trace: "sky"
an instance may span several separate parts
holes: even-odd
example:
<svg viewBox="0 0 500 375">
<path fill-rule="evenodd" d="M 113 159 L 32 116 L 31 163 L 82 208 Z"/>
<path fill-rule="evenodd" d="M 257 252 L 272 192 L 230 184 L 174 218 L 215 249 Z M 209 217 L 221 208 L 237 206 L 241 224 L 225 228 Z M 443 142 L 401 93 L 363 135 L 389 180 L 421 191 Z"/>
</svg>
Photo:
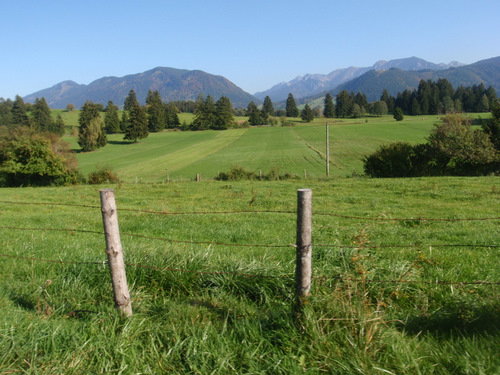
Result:
<svg viewBox="0 0 500 375">
<path fill-rule="evenodd" d="M 307 0 L 257 0 L 251 1 L 229 0 L 166 0 L 118 1 L 2 0 L 0 11 L 0 97 L 14 99 L 16 95 L 25 96 L 69 79 L 83 85 L 106 76 L 122 76 L 139 73 L 159 66 L 201 71 L 225 77 L 250 94 L 268 89 L 276 84 L 306 74 L 327 74 L 333 70 L 352 66 L 367 67 L 378 61 L 416 56 L 433 63 L 446 63 L 457 61 L 467 64 L 500 55 L 500 1 L 496 0 Z"/>
</svg>

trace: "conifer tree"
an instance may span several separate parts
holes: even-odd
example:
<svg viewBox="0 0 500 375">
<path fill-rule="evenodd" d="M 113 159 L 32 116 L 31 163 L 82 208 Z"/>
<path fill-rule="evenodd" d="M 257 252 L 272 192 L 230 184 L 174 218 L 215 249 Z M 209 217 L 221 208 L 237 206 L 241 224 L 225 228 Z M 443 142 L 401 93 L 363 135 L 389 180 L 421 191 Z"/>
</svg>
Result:
<svg viewBox="0 0 500 375">
<path fill-rule="evenodd" d="M 324 117 L 328 118 L 332 118 L 335 117 L 335 107 L 333 103 L 333 98 L 331 94 L 329 93 L 327 93 L 324 100 L 324 108 L 323 113 Z"/>
<path fill-rule="evenodd" d="M 105 116 L 104 120 L 105 128 L 107 134 L 119 133 L 121 129 L 120 128 L 120 120 L 118 114 L 117 108 L 112 101 L 108 101 L 108 103 L 105 110 Z"/>
<path fill-rule="evenodd" d="M 13 124 L 24 126 L 31 126 L 32 123 L 29 118 L 27 114 L 26 104 L 25 104 L 23 98 L 18 95 L 16 95 L 15 99 L 12 106 L 11 115 L 12 120 Z"/>
<path fill-rule="evenodd" d="M 136 142 L 140 139 L 146 138 L 149 134 L 148 129 L 148 125 L 147 116 L 145 111 L 139 104 L 136 99 L 136 101 L 131 103 L 131 106 L 129 116 L 129 123 L 125 133 L 124 140 L 128 140 Z"/>
<path fill-rule="evenodd" d="M 352 115 L 352 108 L 354 103 L 352 102 L 351 97 L 348 92 L 347 90 L 342 90 L 336 97 L 336 104 L 335 108 L 336 112 L 336 117 L 344 118 Z"/>
<path fill-rule="evenodd" d="M 256 104 L 253 101 L 249 103 L 247 110 L 247 114 L 249 117 L 248 121 L 250 125 L 261 125 L 263 124 L 262 113 L 258 108 Z"/>
<path fill-rule="evenodd" d="M 130 111 L 134 103 L 137 102 L 136 94 L 134 90 L 132 88 L 129 92 L 129 93 L 124 102 L 124 106 L 123 109 L 127 111 Z"/>
<path fill-rule="evenodd" d="M 42 99 L 36 98 L 33 106 L 32 107 L 32 111 L 34 128 L 39 131 L 47 132 L 51 131 L 52 126 L 53 124 L 53 120 L 51 115 L 51 111 L 44 97 L 40 98 Z"/>
<path fill-rule="evenodd" d="M 304 108 L 301 112 L 301 119 L 305 122 L 310 122 L 314 120 L 314 111 L 310 108 L 309 104 L 306 103 L 305 107 Z"/>
<path fill-rule="evenodd" d="M 232 110 L 233 110 L 231 102 L 229 98 L 223 96 L 215 103 L 215 123 L 214 130 L 221 130 L 228 129 L 231 125 L 233 121 L 234 116 Z"/>
<path fill-rule="evenodd" d="M 263 104 L 262 111 L 266 119 L 270 116 L 274 116 L 275 114 L 274 107 L 271 98 L 268 96 L 266 96 Z"/>
<path fill-rule="evenodd" d="M 162 131 L 166 127 L 167 121 L 167 117 L 163 103 L 160 95 L 158 91 L 153 91 L 149 90 L 146 100 L 147 107 L 148 121 L 148 128 L 150 132 L 157 132 Z"/>
<path fill-rule="evenodd" d="M 215 124 L 215 107 L 213 99 L 209 94 L 204 100 L 202 94 L 200 94 L 196 103 L 195 108 L 195 118 L 193 122 L 193 130 L 205 130 L 213 128 Z"/>
<path fill-rule="evenodd" d="M 120 131 L 124 133 L 126 131 L 129 124 L 129 119 L 128 112 L 124 110 L 122 113 L 122 116 L 120 122 Z"/>
<path fill-rule="evenodd" d="M 394 111 L 394 115 L 393 116 L 396 121 L 402 121 L 404 118 L 403 113 L 401 109 L 402 108 L 396 107 Z"/>
<path fill-rule="evenodd" d="M 179 110 L 176 105 L 172 102 L 168 102 L 170 103 L 164 104 L 164 105 L 166 116 L 166 127 L 169 128 L 174 128 L 180 126 L 180 121 L 178 115 Z"/>
<path fill-rule="evenodd" d="M 292 93 L 289 93 L 289 95 L 286 102 L 286 108 L 285 106 L 286 112 L 286 117 L 296 117 L 299 115 L 299 111 L 296 104 L 295 100 Z"/>
</svg>

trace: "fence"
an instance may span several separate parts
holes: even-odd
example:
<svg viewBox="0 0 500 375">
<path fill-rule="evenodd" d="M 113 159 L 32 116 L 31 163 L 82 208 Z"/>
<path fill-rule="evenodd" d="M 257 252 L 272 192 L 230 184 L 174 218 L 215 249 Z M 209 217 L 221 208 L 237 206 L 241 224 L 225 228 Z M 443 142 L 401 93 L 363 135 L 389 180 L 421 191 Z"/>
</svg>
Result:
<svg viewBox="0 0 500 375">
<path fill-rule="evenodd" d="M 104 232 L 71 228 L 44 228 L 30 227 L 0 226 L 4 230 L 37 231 L 51 231 L 81 233 L 105 235 L 108 260 L 115 302 L 115 306 L 127 316 L 132 315 L 131 300 L 127 285 L 125 267 L 140 267 L 181 272 L 198 272 L 174 268 L 160 268 L 138 264 L 126 263 L 123 259 L 117 213 L 119 211 L 161 215 L 219 215 L 268 213 L 297 215 L 297 230 L 296 243 L 287 245 L 226 243 L 213 241 L 193 241 L 168 238 L 147 236 L 134 233 L 120 233 L 125 236 L 176 243 L 240 247 L 289 248 L 293 246 L 296 250 L 295 285 L 295 307 L 300 307 L 310 293 L 312 280 L 336 279 L 347 281 L 361 281 L 361 279 L 352 278 L 335 275 L 317 275 L 313 277 L 312 252 L 313 247 L 327 247 L 349 249 L 358 249 L 359 245 L 324 244 L 312 242 L 312 191 L 308 189 L 301 189 L 297 191 L 297 211 L 283 211 L 279 210 L 261 211 L 255 210 L 239 211 L 172 212 L 131 209 L 117 209 L 114 197 L 114 191 L 110 189 L 100 190 L 101 206 L 61 203 L 25 202 L 0 201 L 0 203 L 8 204 L 48 206 L 65 206 L 100 210 L 102 213 Z M 315 216 L 330 216 L 339 218 L 371 221 L 438 222 L 479 221 L 500 220 L 500 217 L 443 219 L 429 218 L 386 218 L 353 216 L 338 214 L 317 212 Z M 447 285 L 500 285 L 498 281 L 460 281 L 440 280 L 432 281 L 418 280 L 412 281 L 401 278 L 396 280 L 371 280 L 363 277 L 363 282 L 370 283 L 413 283 Z M 0 254 L 0 257 L 43 262 L 66 264 L 82 264 L 77 262 L 29 257 L 5 254 Z M 454 247 L 496 248 L 500 246 L 495 244 L 430 244 L 426 246 L 437 248 Z M 364 249 L 391 248 L 411 248 L 417 246 L 412 244 L 376 245 L 363 244 Z M 233 273 L 241 276 L 258 278 L 275 276 L 266 276 L 241 273 Z M 199 273 L 228 274 L 228 272 L 212 271 L 214 272 L 199 271 Z M 87 264 L 102 264 L 102 262 L 83 262 Z M 285 275 L 281 277 L 293 277 L 293 275 Z"/>
</svg>

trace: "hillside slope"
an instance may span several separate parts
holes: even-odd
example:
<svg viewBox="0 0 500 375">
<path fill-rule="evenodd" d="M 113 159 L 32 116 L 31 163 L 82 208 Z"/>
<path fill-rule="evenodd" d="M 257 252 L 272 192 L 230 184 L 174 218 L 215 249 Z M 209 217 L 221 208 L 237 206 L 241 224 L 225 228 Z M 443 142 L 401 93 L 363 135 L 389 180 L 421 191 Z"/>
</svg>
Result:
<svg viewBox="0 0 500 375">
<path fill-rule="evenodd" d="M 164 101 L 187 100 L 196 100 L 199 94 L 210 95 L 216 100 L 223 96 L 229 97 L 234 107 L 246 107 L 250 101 L 258 101 L 255 97 L 246 92 L 222 76 L 214 75 L 198 70 L 186 70 L 162 67 L 158 67 L 142 73 L 128 75 L 123 77 L 105 77 L 98 79 L 87 85 L 79 84 L 72 81 L 65 81 L 43 90 L 31 94 L 24 97 L 24 101 L 33 103 L 36 98 L 44 97 L 51 108 L 65 108 L 67 104 L 73 104 L 78 108 L 82 106 L 86 100 L 91 100 L 96 103 L 106 105 L 109 100 L 121 107 L 130 90 L 134 90 L 140 103 L 144 105 L 148 90 L 158 90 Z"/>
</svg>

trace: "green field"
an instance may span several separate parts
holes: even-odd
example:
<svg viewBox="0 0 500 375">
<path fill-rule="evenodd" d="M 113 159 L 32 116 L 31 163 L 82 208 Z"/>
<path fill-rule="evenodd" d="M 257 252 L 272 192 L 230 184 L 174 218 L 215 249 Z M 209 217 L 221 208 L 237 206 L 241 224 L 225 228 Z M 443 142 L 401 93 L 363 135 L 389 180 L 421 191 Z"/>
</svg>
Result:
<svg viewBox="0 0 500 375">
<path fill-rule="evenodd" d="M 500 374 L 500 268 L 499 177 L 383 179 L 362 178 L 362 158 L 384 144 L 397 141 L 423 143 L 437 120 L 435 116 L 409 117 L 398 123 L 391 116 L 330 121 L 330 178 L 325 178 L 325 121 L 318 119 L 308 125 L 294 118 L 295 127 L 257 127 L 219 131 L 154 133 L 137 143 L 124 142 L 120 134 L 108 136 L 108 145 L 95 152 L 81 153 L 72 134 L 78 121 L 78 111 L 61 112 L 68 127 L 66 139 L 76 152 L 84 176 L 100 166 L 111 166 L 122 181 L 114 185 L 0 189 L 0 374 L 85 374 L 89 373 L 148 374 L 481 374 Z M 99 201 L 99 189 L 108 187 L 115 189 L 120 228 L 134 315 L 125 319 L 114 308 Z M 302 188 L 313 189 L 313 286 L 300 319 L 293 313 L 296 227 L 296 190 Z M 215 181 L 214 176 L 237 165 L 254 172 L 274 170 L 298 177 L 279 181 Z M 184 114 L 180 121 L 191 122 L 191 114 Z M 202 182 L 192 181 L 199 172 Z"/>
<path fill-rule="evenodd" d="M 500 184 L 497 177 L 474 178 L 349 179 L 221 182 L 217 181 L 128 184 L 114 184 L 123 245 L 134 314 L 130 319 L 121 318 L 115 311 L 106 259 L 99 198 L 99 187 L 85 185 L 69 187 L 0 189 L 0 374 L 74 374 L 99 373 L 146 374 L 170 373 L 181 374 L 300 374 L 497 374 L 500 370 L 499 235 L 498 205 L 500 196 Z M 296 189 L 313 188 L 313 286 L 301 320 L 295 320 L 292 313 L 295 258 L 295 227 Z M 228 141 L 220 133 L 207 132 L 194 134 L 215 149 Z M 225 132 L 237 135 L 231 145 L 264 128 Z M 285 129 L 305 137 L 309 128 Z"/>
<path fill-rule="evenodd" d="M 125 182 L 163 182 L 168 178 L 177 180 L 194 179 L 197 174 L 201 174 L 202 178 L 213 179 L 219 172 L 228 170 L 233 166 L 241 166 L 253 172 L 275 170 L 279 170 L 280 174 L 289 173 L 301 177 L 324 177 L 326 169 L 326 153 L 325 120 L 318 119 L 309 124 L 304 124 L 296 118 L 296 126 L 288 127 L 257 127 L 219 131 L 187 132 L 166 131 L 159 133 L 152 133 L 146 138 L 137 143 L 123 142 L 123 134 L 108 135 L 109 145 L 97 151 L 77 154 L 81 170 L 85 175 L 99 166 L 111 166 Z M 330 121 L 330 176 L 335 177 L 344 177 L 363 173 L 362 158 L 377 149 L 380 145 L 398 141 L 407 141 L 413 143 L 424 142 L 434 124 L 439 119 L 434 116 L 412 117 L 398 123 L 389 116 L 380 118 L 354 119 Z M 78 146 L 74 137 L 67 137 L 74 149 L 78 151 Z"/>
</svg>

